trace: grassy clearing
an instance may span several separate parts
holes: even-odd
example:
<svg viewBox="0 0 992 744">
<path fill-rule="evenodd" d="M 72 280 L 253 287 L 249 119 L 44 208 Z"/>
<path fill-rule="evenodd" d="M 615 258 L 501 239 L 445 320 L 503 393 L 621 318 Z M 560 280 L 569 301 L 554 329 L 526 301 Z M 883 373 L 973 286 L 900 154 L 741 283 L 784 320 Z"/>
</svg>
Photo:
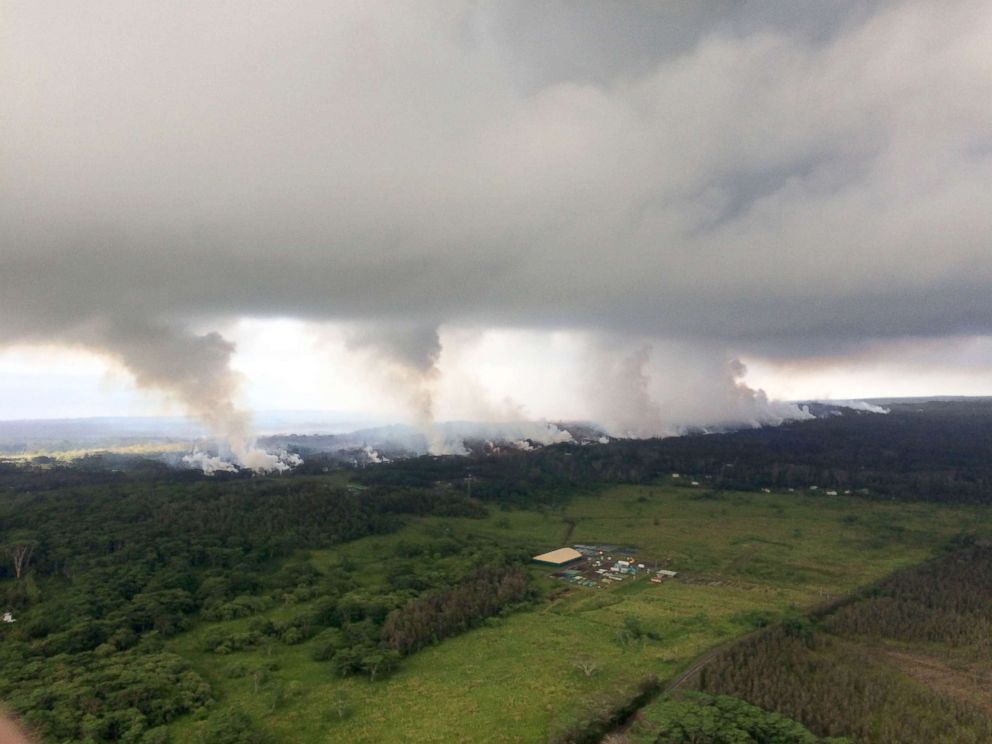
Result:
<svg viewBox="0 0 992 744">
<path fill-rule="evenodd" d="M 426 519 L 395 534 L 363 539 L 334 550 L 311 553 L 311 561 L 325 572 L 333 572 L 344 556 L 361 566 L 362 580 L 372 586 L 382 583 L 396 543 L 425 540 L 449 530 L 456 534 L 484 536 L 535 552 L 558 547 L 570 520 L 576 523 L 570 541 L 629 544 L 681 573 L 680 579 L 657 587 L 644 580 L 605 589 L 570 589 L 566 595 L 525 612 L 490 621 L 488 625 L 415 654 L 392 677 L 372 684 L 363 679 L 341 679 L 309 656 L 315 642 L 217 656 L 199 651 L 197 641 L 210 626 L 243 627 L 247 620 L 202 626 L 171 641 L 169 647 L 190 659 L 219 695 L 221 705 L 238 704 L 281 742 L 541 742 L 554 722 L 581 712 L 591 698 L 606 690 L 629 687 L 648 674 L 672 675 L 705 650 L 751 630 L 759 617 L 774 618 L 792 606 L 811 607 L 929 556 L 937 545 L 962 529 L 988 528 L 988 508 L 869 502 L 852 498 L 787 494 L 715 493 L 662 485 L 615 487 L 599 497 L 581 497 L 560 511 L 494 511 L 486 520 Z M 629 616 L 659 639 L 623 643 L 619 632 Z M 174 724 L 176 740 L 189 740 L 198 723 L 185 719 Z M 349 714 L 340 719 L 333 703 L 340 694 L 348 697 Z M 580 656 L 593 660 L 597 668 L 589 677 L 575 663 Z M 550 587 L 564 586 L 546 578 L 551 569 L 534 567 L 535 574 Z M 244 670 L 270 666 L 262 683 Z M 271 614 L 300 610 L 296 607 L 272 609 Z"/>
</svg>

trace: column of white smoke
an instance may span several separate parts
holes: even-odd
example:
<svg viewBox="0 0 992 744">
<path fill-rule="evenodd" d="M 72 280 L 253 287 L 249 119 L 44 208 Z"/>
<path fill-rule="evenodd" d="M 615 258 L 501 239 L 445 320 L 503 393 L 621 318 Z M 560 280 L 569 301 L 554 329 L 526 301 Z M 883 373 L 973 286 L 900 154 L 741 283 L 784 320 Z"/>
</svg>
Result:
<svg viewBox="0 0 992 744">
<path fill-rule="evenodd" d="M 187 413 L 203 422 L 211 431 L 225 442 L 231 462 L 196 452 L 187 457 L 187 462 L 208 472 L 233 469 L 231 464 L 261 472 L 282 471 L 302 462 L 298 456 L 285 453 L 269 453 L 257 447 L 251 429 L 249 414 L 235 404 L 240 381 L 230 367 L 230 359 L 236 347 L 217 333 L 196 334 L 180 327 L 159 323 L 115 320 L 112 324 L 107 322 L 91 324 L 76 335 L 76 339 L 116 358 L 132 375 L 138 386 L 163 393 L 183 407 Z"/>
<path fill-rule="evenodd" d="M 393 321 L 361 324 L 352 328 L 346 338 L 346 347 L 367 353 L 375 376 L 390 396 L 399 402 L 409 413 L 413 423 L 423 434 L 427 442 L 427 450 L 432 454 L 461 454 L 465 451 L 461 442 L 447 442 L 436 424 L 434 406 L 435 387 L 440 375 L 438 365 L 442 348 L 436 324 L 411 323 Z"/>
<path fill-rule="evenodd" d="M 666 427 L 659 404 L 651 398 L 650 379 L 647 370 L 653 347 L 646 344 L 630 349 L 629 342 L 608 338 L 600 338 L 590 342 L 588 355 L 589 361 L 585 382 L 586 394 L 594 419 L 613 436 L 631 438 L 672 435 L 674 431 Z"/>
<path fill-rule="evenodd" d="M 808 418 L 809 412 L 792 403 L 769 400 L 764 390 L 750 388 L 744 380 L 746 367 L 721 346 L 673 341 L 653 341 L 650 345 L 627 338 L 602 335 L 591 338 L 588 343 L 588 361 L 585 387 L 593 418 L 615 437 L 673 436 L 695 428 L 714 429 L 745 426 L 776 425 L 788 420 Z"/>
</svg>

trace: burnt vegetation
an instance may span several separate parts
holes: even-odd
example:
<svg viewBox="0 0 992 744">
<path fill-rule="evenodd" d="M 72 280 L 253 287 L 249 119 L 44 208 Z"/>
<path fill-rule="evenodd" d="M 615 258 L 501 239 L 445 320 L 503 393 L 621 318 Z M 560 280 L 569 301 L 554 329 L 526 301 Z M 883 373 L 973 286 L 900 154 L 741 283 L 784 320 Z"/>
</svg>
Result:
<svg viewBox="0 0 992 744">
<path fill-rule="evenodd" d="M 989 631 L 992 620 L 992 548 L 982 545 L 959 548 L 929 563 L 896 574 L 866 593 L 834 609 L 819 619 L 796 618 L 749 638 L 723 652 L 701 670 L 695 685 L 709 694 L 733 695 L 754 705 L 798 720 L 819 736 L 846 736 L 866 744 L 975 744 L 992 741 L 992 708 L 980 699 L 992 666 Z"/>
<path fill-rule="evenodd" d="M 520 566 L 487 566 L 476 571 L 466 580 L 449 589 L 432 592 L 409 602 L 389 615 L 383 627 L 383 638 L 388 647 L 406 655 L 447 637 L 459 634 L 477 625 L 485 619 L 501 612 L 513 605 L 522 603 L 532 598 L 528 575 Z"/>
</svg>

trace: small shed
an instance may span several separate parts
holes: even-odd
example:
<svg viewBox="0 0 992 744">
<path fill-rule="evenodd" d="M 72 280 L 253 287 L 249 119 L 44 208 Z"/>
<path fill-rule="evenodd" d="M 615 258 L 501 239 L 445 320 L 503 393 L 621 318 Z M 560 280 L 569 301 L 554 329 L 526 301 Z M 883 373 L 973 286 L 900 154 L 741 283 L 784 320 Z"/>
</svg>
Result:
<svg viewBox="0 0 992 744">
<path fill-rule="evenodd" d="M 565 547 L 532 557 L 532 560 L 537 563 L 554 566 L 561 566 L 566 565 L 583 558 L 582 554 L 570 547 Z"/>
</svg>

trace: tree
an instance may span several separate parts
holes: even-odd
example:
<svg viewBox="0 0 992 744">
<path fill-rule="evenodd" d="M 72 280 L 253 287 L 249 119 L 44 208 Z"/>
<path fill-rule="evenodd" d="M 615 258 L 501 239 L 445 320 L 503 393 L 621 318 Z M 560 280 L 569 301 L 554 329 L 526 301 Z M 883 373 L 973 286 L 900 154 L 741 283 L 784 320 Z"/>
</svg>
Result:
<svg viewBox="0 0 992 744">
<path fill-rule="evenodd" d="M 256 730 L 250 717 L 243 711 L 239 709 L 234 709 L 220 712 L 209 718 L 205 727 L 201 732 L 201 741 L 205 744 L 265 744 L 269 739 Z"/>
<path fill-rule="evenodd" d="M 10 540 L 4 547 L 4 552 L 12 558 L 16 578 L 20 579 L 29 568 L 31 556 L 38 542 L 26 533 L 22 533 Z"/>
<path fill-rule="evenodd" d="M 575 667 L 582 671 L 586 677 L 590 677 L 599 669 L 599 663 L 598 661 L 587 656 L 579 656 L 574 663 Z"/>
<path fill-rule="evenodd" d="M 331 695 L 330 704 L 332 708 L 337 715 L 339 719 L 344 720 L 351 712 L 352 707 L 350 697 L 346 691 L 342 689 L 338 689 Z"/>
<path fill-rule="evenodd" d="M 398 665 L 400 658 L 399 652 L 391 649 L 378 650 L 363 657 L 361 662 L 363 670 L 369 674 L 370 681 L 374 682 L 378 674 L 391 672 Z"/>
</svg>

